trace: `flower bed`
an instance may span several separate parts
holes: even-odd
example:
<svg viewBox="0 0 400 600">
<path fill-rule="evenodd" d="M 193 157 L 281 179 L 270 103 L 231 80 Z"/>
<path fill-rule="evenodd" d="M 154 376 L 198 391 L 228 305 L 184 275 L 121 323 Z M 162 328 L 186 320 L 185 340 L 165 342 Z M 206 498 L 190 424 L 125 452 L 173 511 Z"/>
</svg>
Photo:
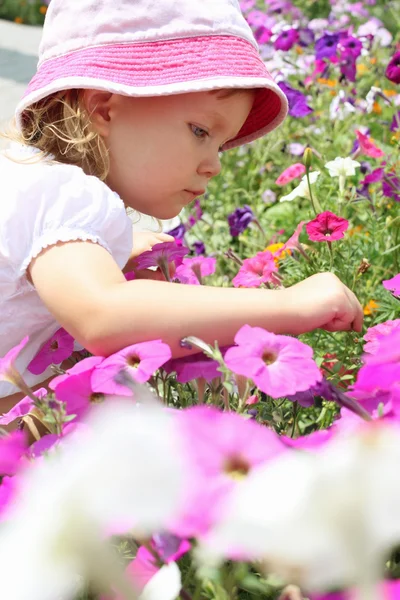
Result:
<svg viewBox="0 0 400 600">
<path fill-rule="evenodd" d="M 48 5 L 51 0 L 0 0 L 0 19 L 5 19 L 13 21 L 20 24 L 37 25 L 41 25 L 43 24 Z"/>
<path fill-rule="evenodd" d="M 170 348 L 160 340 L 133 345 L 105 359 L 81 353 L 79 362 L 53 380 L 53 393 L 27 391 L 13 366 L 26 340 L 0 361 L 0 375 L 24 388 L 28 396 L 0 420 L 4 426 L 18 420 L 38 440 L 28 449 L 20 432 L 0 438 L 0 519 L 10 523 L 0 534 L 3 597 L 30 600 L 73 596 L 78 586 L 82 599 L 90 598 L 81 581 L 92 581 L 105 597 L 131 598 L 129 584 L 149 598 L 277 598 L 286 584 L 299 584 L 305 596 L 315 598 L 332 590 L 344 597 L 387 597 L 398 593 L 400 528 L 398 469 L 400 457 L 400 71 L 391 4 L 357 3 L 307 4 L 303 9 L 281 0 L 257 7 L 254 0 L 242 0 L 243 9 L 258 38 L 265 61 L 289 97 L 290 117 L 273 135 L 223 156 L 223 174 L 211 183 L 206 196 L 182 217 L 182 224 L 173 231 L 177 243 L 163 243 L 138 257 L 137 270 L 157 266 L 166 277 L 187 284 L 271 288 L 289 287 L 323 270 L 339 278 L 361 299 L 365 320 L 362 332 L 317 330 L 294 338 L 243 325 L 230 348 L 213 347 L 194 337 L 181 342 L 199 353 L 193 357 L 172 360 Z M 45 345 L 28 369 L 37 374 L 71 356 L 74 340 L 62 329 Z M 117 546 L 127 569 L 117 568 L 109 553 Z M 283 597 L 301 598 L 300 589 L 290 587 Z M 48 451 L 52 460 L 36 460 Z"/>
</svg>

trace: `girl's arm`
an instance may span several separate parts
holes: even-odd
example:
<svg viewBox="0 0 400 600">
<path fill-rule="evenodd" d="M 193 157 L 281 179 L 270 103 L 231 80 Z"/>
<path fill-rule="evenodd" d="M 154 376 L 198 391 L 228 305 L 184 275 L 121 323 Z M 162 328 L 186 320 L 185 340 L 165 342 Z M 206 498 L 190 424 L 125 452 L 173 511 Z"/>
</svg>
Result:
<svg viewBox="0 0 400 600">
<path fill-rule="evenodd" d="M 332 331 L 350 329 L 361 330 L 363 317 L 362 309 L 355 296 L 333 274 L 319 274 L 285 290 L 240 289 L 185 285 L 149 280 L 136 280 L 127 282 L 110 254 L 101 245 L 78 241 L 58 244 L 43 251 L 30 265 L 29 272 L 32 281 L 44 303 L 62 326 L 92 353 L 105 356 L 133 343 L 160 338 L 170 345 L 174 358 L 188 352 L 180 346 L 180 339 L 192 334 L 210 343 L 217 340 L 221 346 L 231 344 L 238 329 L 244 324 L 263 327 L 273 332 L 297 334 L 322 327 Z"/>
</svg>

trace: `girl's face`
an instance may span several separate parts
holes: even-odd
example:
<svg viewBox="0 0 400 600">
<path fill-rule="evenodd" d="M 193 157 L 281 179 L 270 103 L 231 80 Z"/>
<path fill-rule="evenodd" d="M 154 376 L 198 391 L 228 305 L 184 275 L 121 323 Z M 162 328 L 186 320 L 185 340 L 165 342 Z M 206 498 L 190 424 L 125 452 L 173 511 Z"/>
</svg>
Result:
<svg viewBox="0 0 400 600">
<path fill-rule="evenodd" d="M 162 219 L 169 219 L 179 214 L 182 208 L 204 193 L 211 178 L 219 174 L 221 168 L 219 156 L 219 150 L 223 144 L 237 135 L 248 116 L 254 100 L 255 92 L 251 90 L 242 90 L 231 93 L 224 91 L 191 93 L 158 97 L 133 98 L 114 94 L 110 99 L 104 138 L 109 148 L 110 160 L 110 172 L 106 183 L 120 195 L 126 205 L 146 214 Z"/>
</svg>

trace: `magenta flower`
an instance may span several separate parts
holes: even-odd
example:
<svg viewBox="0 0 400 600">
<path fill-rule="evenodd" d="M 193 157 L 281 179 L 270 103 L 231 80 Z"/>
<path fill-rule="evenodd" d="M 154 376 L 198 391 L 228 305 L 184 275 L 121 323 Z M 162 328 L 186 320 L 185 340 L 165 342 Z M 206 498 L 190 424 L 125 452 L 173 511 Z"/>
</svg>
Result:
<svg viewBox="0 0 400 600">
<path fill-rule="evenodd" d="M 357 59 L 360 55 L 362 51 L 362 45 L 361 41 L 353 36 L 348 36 L 340 39 L 338 46 L 341 58 L 346 58 L 350 56 L 353 60 Z"/>
<path fill-rule="evenodd" d="M 361 152 L 370 157 L 374 158 L 378 158 L 382 157 L 386 154 L 379 148 L 374 143 L 367 135 L 364 135 L 361 131 L 357 130 L 355 132 L 358 140 Z"/>
<path fill-rule="evenodd" d="M 304 175 L 306 171 L 305 165 L 301 163 L 295 163 L 284 170 L 276 180 L 275 183 L 281 186 L 285 185 L 295 179 Z"/>
<path fill-rule="evenodd" d="M 185 506 L 182 515 L 171 527 L 171 531 L 182 537 L 191 537 L 205 532 L 220 517 L 226 506 L 227 497 L 243 479 L 249 475 L 254 469 L 272 459 L 285 450 L 278 436 L 271 430 L 252 420 L 246 420 L 239 414 L 232 412 L 222 412 L 212 407 L 200 407 L 196 406 L 177 412 L 177 422 L 183 441 L 183 448 L 192 465 L 193 484 L 190 488 L 190 496 L 186 498 Z"/>
<path fill-rule="evenodd" d="M 400 319 L 396 319 L 394 320 L 388 320 L 385 322 L 369 328 L 363 339 L 367 342 L 364 346 L 363 351 L 369 354 L 377 354 L 380 350 L 380 341 L 388 335 L 393 331 L 398 330 L 400 331 Z"/>
<path fill-rule="evenodd" d="M 18 345 L 13 348 L 2 358 L 0 358 L 0 380 L 4 380 L 16 385 L 21 381 L 21 376 L 17 370 L 15 366 L 15 362 L 20 352 L 24 349 L 30 339 L 27 335 Z"/>
<path fill-rule="evenodd" d="M 199 255 L 193 258 L 184 258 L 181 265 L 177 267 L 175 275 L 182 283 L 189 284 L 199 285 L 203 284 L 203 277 L 211 275 L 215 273 L 216 265 L 216 258 L 212 257 L 207 257 Z"/>
<path fill-rule="evenodd" d="M 329 211 L 326 211 L 316 216 L 316 218 L 306 224 L 306 230 L 311 241 L 334 241 L 344 237 L 344 232 L 348 229 L 349 223 L 347 220 L 340 217 Z"/>
<path fill-rule="evenodd" d="M 129 346 L 105 359 L 102 363 L 95 367 L 91 380 L 93 391 L 105 394 L 117 394 L 127 396 L 131 396 L 132 392 L 129 388 L 116 382 L 116 378 L 123 372 L 139 383 L 143 383 L 149 380 L 154 373 L 171 358 L 171 351 L 170 347 L 159 339 L 139 343 Z"/>
<path fill-rule="evenodd" d="M 43 373 L 51 364 L 58 364 L 70 357 L 74 349 L 74 338 L 66 331 L 61 327 L 42 347 L 27 367 L 30 372 L 36 375 Z"/>
<path fill-rule="evenodd" d="M 184 383 L 200 378 L 202 378 L 208 381 L 212 381 L 214 378 L 221 377 L 221 372 L 218 371 L 219 363 L 201 353 L 192 355 L 170 360 L 163 365 L 163 369 L 168 373 L 176 372 L 177 376 L 177 381 Z"/>
<path fill-rule="evenodd" d="M 7 475 L 14 475 L 18 469 L 20 461 L 26 450 L 26 445 L 25 436 L 21 431 L 17 431 L 0 438 L 0 476 Z"/>
<path fill-rule="evenodd" d="M 146 269 L 150 267 L 159 267 L 168 281 L 169 279 L 169 270 L 168 265 L 173 262 L 177 266 L 181 264 L 184 256 L 188 253 L 188 248 L 184 246 L 180 245 L 175 242 L 164 242 L 155 245 L 153 249 L 142 253 L 135 259 L 136 269 L 139 270 Z"/>
<path fill-rule="evenodd" d="M 400 379 L 400 330 L 396 328 L 390 333 L 380 339 L 380 345 L 378 354 L 368 354 L 364 355 L 364 365 L 358 373 L 355 390 L 367 392 L 375 392 L 376 390 L 391 391 L 393 387 L 398 386 Z"/>
<path fill-rule="evenodd" d="M 234 287 L 259 287 L 264 283 L 270 283 L 279 284 L 279 279 L 275 274 L 278 270 L 273 254 L 267 251 L 257 253 L 254 257 L 244 260 L 242 265 L 239 271 L 232 281 Z"/>
<path fill-rule="evenodd" d="M 96 392 L 93 388 L 91 382 L 92 376 L 94 369 L 104 361 L 104 357 L 91 357 L 79 362 L 72 368 L 68 370 L 66 375 L 62 375 L 52 380 L 50 386 L 54 391 L 57 399 L 65 403 L 66 413 L 70 415 L 75 415 L 79 420 L 83 417 L 89 409 L 92 403 L 96 404 L 102 402 L 105 398 L 104 394 Z"/>
<path fill-rule="evenodd" d="M 299 40 L 299 34 L 297 29 L 292 28 L 283 31 L 280 33 L 274 43 L 274 48 L 277 50 L 289 51 Z"/>
<path fill-rule="evenodd" d="M 14 421 L 23 417 L 29 413 L 34 406 L 33 400 L 27 396 L 24 398 L 6 413 L 0 416 L 0 426 L 4 426 L 8 425 Z M 41 388 L 32 393 L 39 399 L 46 397 L 47 392 L 46 388 Z"/>
<path fill-rule="evenodd" d="M 385 74 L 388 79 L 393 82 L 399 84 L 400 82 L 400 50 L 393 55 L 393 56 L 389 62 L 386 69 Z"/>
<path fill-rule="evenodd" d="M 382 283 L 384 288 L 391 292 L 394 296 L 399 297 L 400 297 L 400 273 L 388 280 L 384 280 Z"/>
<path fill-rule="evenodd" d="M 227 350 L 225 357 L 225 362 L 229 369 L 235 373 L 251 378 L 259 389 L 274 398 L 294 395 L 297 392 L 306 391 L 322 379 L 322 375 L 312 357 L 313 353 L 312 348 L 296 339 L 288 336 L 276 335 L 261 328 L 244 325 L 235 336 L 235 341 L 237 345 Z"/>
</svg>

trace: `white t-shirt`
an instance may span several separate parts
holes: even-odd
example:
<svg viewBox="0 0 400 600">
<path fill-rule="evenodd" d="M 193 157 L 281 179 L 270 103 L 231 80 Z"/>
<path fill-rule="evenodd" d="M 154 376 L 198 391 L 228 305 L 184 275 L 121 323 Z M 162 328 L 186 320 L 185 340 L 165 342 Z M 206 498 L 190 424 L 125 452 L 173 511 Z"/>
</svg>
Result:
<svg viewBox="0 0 400 600">
<path fill-rule="evenodd" d="M 34 158 L 34 162 L 24 163 L 13 161 L 32 155 L 32 151 L 24 147 L 15 147 L 0 154 L 0 358 L 29 334 L 29 342 L 16 361 L 16 366 L 28 384 L 33 385 L 48 378 L 53 372 L 49 369 L 38 377 L 27 371 L 27 366 L 42 346 L 57 330 L 60 326 L 40 299 L 34 287 L 27 279 L 27 270 L 32 260 L 45 248 L 62 241 L 83 240 L 98 243 L 110 252 L 121 270 L 128 260 L 132 249 L 132 225 L 121 198 L 96 177 L 86 175 L 81 168 Z M 9 383 L 0 381 L 0 398 L 19 391 Z"/>
</svg>

